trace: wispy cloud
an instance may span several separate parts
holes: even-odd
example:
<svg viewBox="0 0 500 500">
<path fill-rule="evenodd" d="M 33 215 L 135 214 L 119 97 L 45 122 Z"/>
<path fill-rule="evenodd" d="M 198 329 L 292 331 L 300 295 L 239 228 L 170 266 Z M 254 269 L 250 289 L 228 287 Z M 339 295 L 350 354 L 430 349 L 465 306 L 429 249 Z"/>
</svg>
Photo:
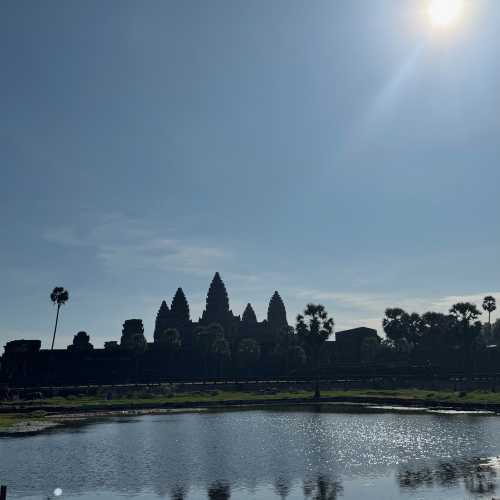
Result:
<svg viewBox="0 0 500 500">
<path fill-rule="evenodd" d="M 127 217 L 121 214 L 109 214 L 102 217 L 98 223 L 87 229 L 70 226 L 61 226 L 49 229 L 43 234 L 46 240 L 60 245 L 78 247 L 88 247 L 94 249 L 96 258 L 102 262 L 106 269 L 121 272 L 129 270 L 154 269 L 161 271 L 177 271 L 196 274 L 206 274 L 217 268 L 232 257 L 227 250 L 200 242 L 186 241 L 175 237 L 172 230 L 156 227 L 147 221 Z"/>
<path fill-rule="evenodd" d="M 294 275 L 284 275 L 275 271 L 244 272 L 235 252 L 230 248 L 213 245 L 201 240 L 189 240 L 178 237 L 174 228 L 160 227 L 145 220 L 127 217 L 122 214 L 109 214 L 100 217 L 92 226 L 85 227 L 73 226 L 60 226 L 51 228 L 44 233 L 45 239 L 53 243 L 69 247 L 90 248 L 106 270 L 115 273 L 147 270 L 180 272 L 195 276 L 210 278 L 215 270 L 220 270 L 226 283 L 234 312 L 239 315 L 247 302 L 251 301 L 259 317 L 263 319 L 266 314 L 268 301 L 275 289 L 279 290 L 286 304 L 290 323 L 308 302 L 322 302 L 336 319 L 337 330 L 364 325 L 371 326 L 379 330 L 386 307 L 400 307 L 411 312 L 424 312 L 430 310 L 446 312 L 454 302 L 469 301 L 480 306 L 485 295 L 500 297 L 500 292 L 465 293 L 461 295 L 418 296 L 400 289 L 396 292 L 337 290 L 301 287 Z M 195 317 L 203 311 L 205 290 L 201 290 L 190 297 L 191 307 Z M 156 307 L 155 298 L 148 309 Z M 356 289 L 362 285 L 357 283 Z"/>
</svg>

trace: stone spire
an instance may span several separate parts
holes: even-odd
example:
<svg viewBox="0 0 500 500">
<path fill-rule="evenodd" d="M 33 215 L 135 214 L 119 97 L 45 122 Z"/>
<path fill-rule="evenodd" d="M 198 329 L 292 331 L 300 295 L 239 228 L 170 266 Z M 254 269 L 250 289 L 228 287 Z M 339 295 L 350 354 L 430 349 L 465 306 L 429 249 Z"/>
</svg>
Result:
<svg viewBox="0 0 500 500">
<path fill-rule="evenodd" d="M 186 298 L 182 288 L 178 288 L 176 292 L 172 301 L 170 313 L 172 318 L 178 321 L 188 322 L 190 319 L 190 315 L 189 306 Z"/>
<path fill-rule="evenodd" d="M 226 288 L 218 272 L 216 272 L 208 290 L 206 302 L 206 309 L 203 316 L 207 322 L 223 322 L 227 317 L 229 312 L 229 300 Z"/>
<path fill-rule="evenodd" d="M 248 303 L 243 313 L 242 318 L 242 322 L 248 324 L 256 324 L 257 322 L 257 318 L 255 313 L 250 303 Z"/>
<path fill-rule="evenodd" d="M 159 335 L 169 327 L 170 312 L 165 300 L 163 300 L 161 304 L 158 312 L 156 318 L 154 333 L 154 340 L 156 343 L 158 335 Z"/>
<path fill-rule="evenodd" d="M 268 323 L 272 331 L 277 332 L 282 331 L 280 330 L 288 325 L 286 314 L 286 310 L 283 302 L 278 292 L 275 291 L 270 301 L 268 309 L 267 318 Z"/>
</svg>

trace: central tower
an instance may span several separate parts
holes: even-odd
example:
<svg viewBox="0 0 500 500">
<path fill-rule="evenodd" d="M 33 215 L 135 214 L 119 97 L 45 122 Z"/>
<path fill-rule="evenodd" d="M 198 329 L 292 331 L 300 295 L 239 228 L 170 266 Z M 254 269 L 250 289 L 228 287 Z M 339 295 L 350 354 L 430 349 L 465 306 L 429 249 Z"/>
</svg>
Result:
<svg viewBox="0 0 500 500">
<path fill-rule="evenodd" d="M 211 283 L 207 294 L 206 307 L 202 315 L 200 322 L 201 324 L 208 325 L 212 323 L 218 323 L 223 327 L 226 337 L 233 337 L 237 330 L 237 324 L 239 319 L 235 317 L 229 307 L 229 301 L 226 288 L 218 272 L 216 272 Z"/>
<path fill-rule="evenodd" d="M 208 324 L 213 322 L 222 324 L 226 322 L 229 316 L 233 316 L 229 308 L 229 301 L 226 288 L 218 272 L 216 272 L 211 283 L 207 294 L 206 303 L 206 308 L 202 316 L 202 322 Z"/>
</svg>

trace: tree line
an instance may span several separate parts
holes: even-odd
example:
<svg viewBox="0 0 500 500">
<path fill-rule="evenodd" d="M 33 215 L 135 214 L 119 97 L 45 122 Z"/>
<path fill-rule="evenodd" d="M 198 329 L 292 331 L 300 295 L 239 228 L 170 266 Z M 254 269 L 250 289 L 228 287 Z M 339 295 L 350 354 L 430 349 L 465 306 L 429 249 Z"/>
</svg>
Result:
<svg viewBox="0 0 500 500">
<path fill-rule="evenodd" d="M 423 314 L 409 313 L 400 308 L 387 308 L 382 323 L 386 338 L 380 346 L 388 353 L 417 362 L 439 363 L 450 357 L 460 361 L 465 369 L 472 368 L 474 354 L 489 348 L 500 345 L 500 319 L 491 324 L 491 315 L 496 309 L 496 299 L 490 295 L 483 299 L 482 308 L 488 315 L 488 323 L 482 323 L 479 319 L 482 313 L 475 304 L 468 302 L 460 302 L 453 305 L 447 313 L 442 313 L 429 311 Z"/>
</svg>

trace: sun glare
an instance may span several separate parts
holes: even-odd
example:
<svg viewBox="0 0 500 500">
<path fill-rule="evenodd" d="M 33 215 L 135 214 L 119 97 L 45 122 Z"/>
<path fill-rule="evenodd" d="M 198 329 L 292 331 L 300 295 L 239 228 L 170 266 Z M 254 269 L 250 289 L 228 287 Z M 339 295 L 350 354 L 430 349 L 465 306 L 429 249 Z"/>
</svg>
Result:
<svg viewBox="0 0 500 500">
<path fill-rule="evenodd" d="M 465 0 L 429 0 L 428 13 L 432 25 L 436 27 L 446 28 L 454 26 L 460 21 L 463 16 L 465 8 Z"/>
</svg>

